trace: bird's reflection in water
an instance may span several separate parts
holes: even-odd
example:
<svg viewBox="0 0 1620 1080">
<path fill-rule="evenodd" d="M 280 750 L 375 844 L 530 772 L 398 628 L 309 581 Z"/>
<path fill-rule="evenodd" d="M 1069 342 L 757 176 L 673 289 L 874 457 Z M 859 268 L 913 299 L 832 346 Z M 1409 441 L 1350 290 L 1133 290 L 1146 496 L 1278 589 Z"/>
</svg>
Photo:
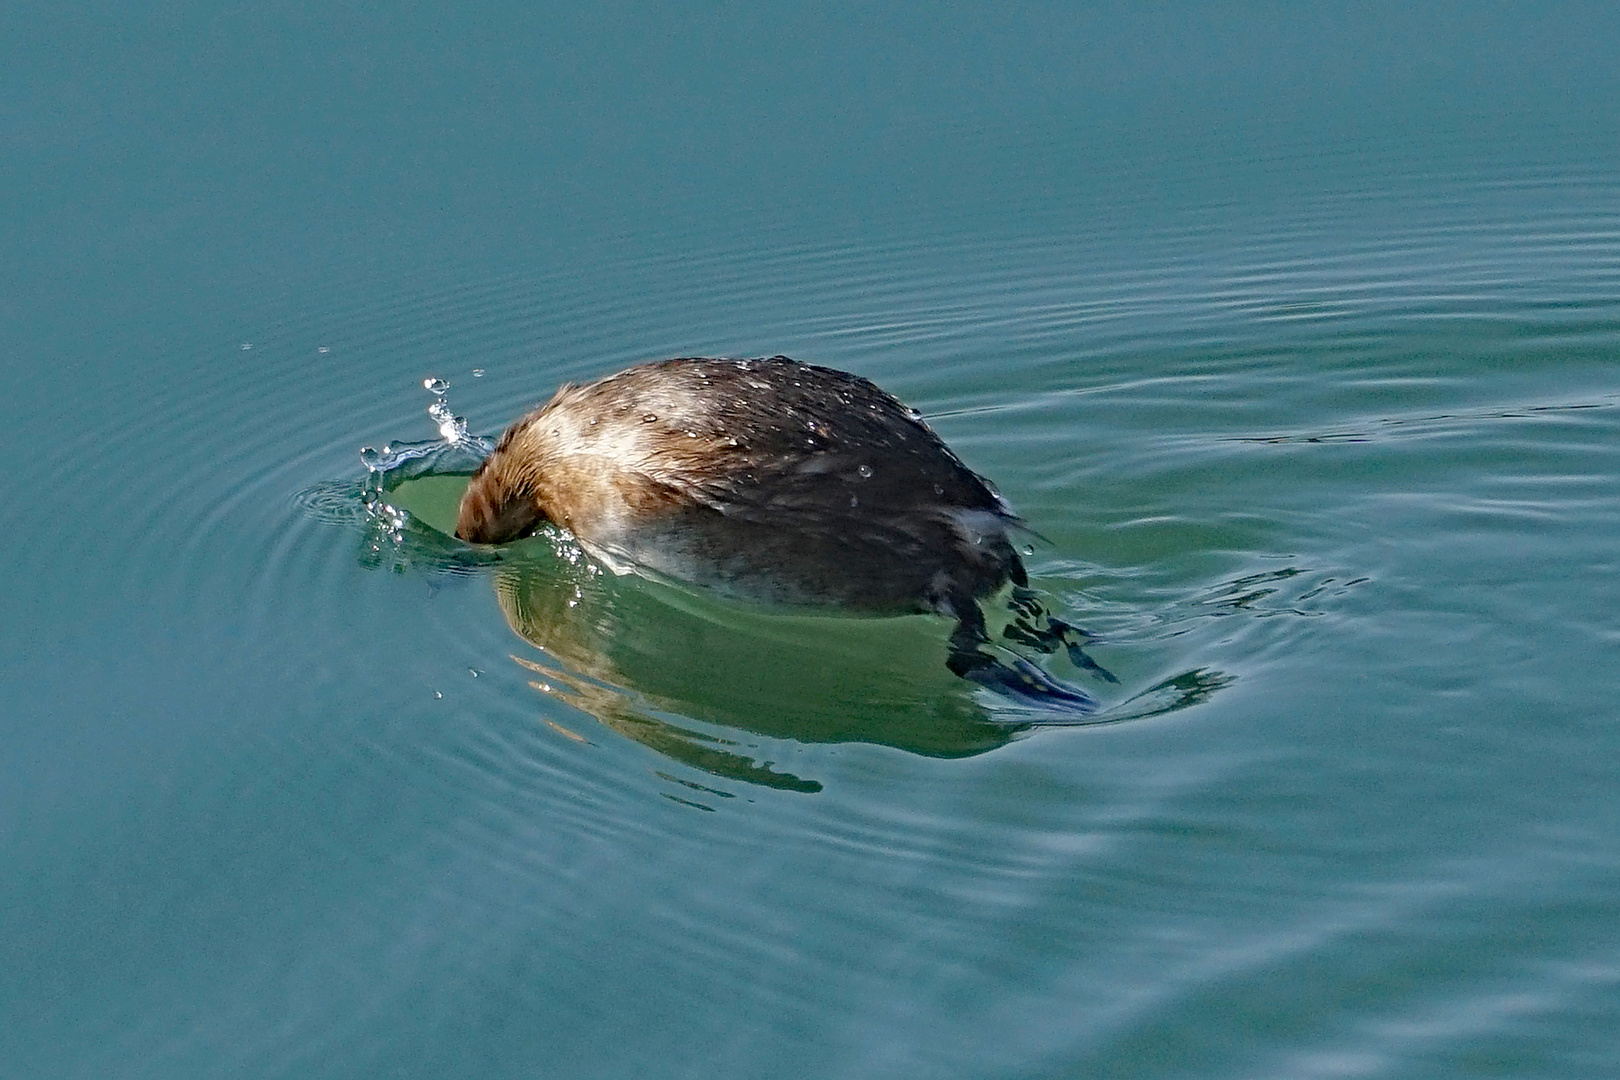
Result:
<svg viewBox="0 0 1620 1080">
<path fill-rule="evenodd" d="M 884 745 L 925 756 L 958 759 L 996 749 L 1037 727 L 1068 726 L 1050 714 L 1020 711 L 956 678 L 937 661 L 951 628 L 932 616 L 874 618 L 805 615 L 715 598 L 699 590 L 631 575 L 617 576 L 593 564 L 566 534 L 548 525 L 539 535 L 495 551 L 468 546 L 447 535 L 466 476 L 423 476 L 389 487 L 388 501 L 406 511 L 400 526 L 390 518 L 372 520 L 359 556 L 366 565 L 490 576 L 507 622 L 539 653 L 513 657 L 529 673 L 531 685 L 664 756 L 715 776 L 789 791 L 816 792 L 823 785 L 750 752 L 748 735 L 807 744 L 858 742 Z M 1172 712 L 1204 701 L 1232 679 L 1216 671 L 1194 670 L 1171 676 L 1085 717 L 1083 726 L 1107 725 Z M 546 721 L 569 737 L 586 741 L 589 737 L 555 719 Z M 344 504 L 355 498 L 348 488 L 333 488 Z M 725 728 L 723 734 L 700 730 L 693 722 Z"/>
<path fill-rule="evenodd" d="M 635 576 L 615 577 L 536 549 L 531 557 L 507 561 L 494 572 L 497 597 L 511 627 L 544 655 L 519 659 L 551 693 L 621 734 L 688 765 L 721 776 L 788 790 L 817 791 L 821 784 L 789 774 L 750 755 L 742 742 L 706 734 L 680 722 L 684 717 L 774 739 L 811 743 L 855 741 L 884 744 L 922 755 L 957 758 L 1000 747 L 1026 726 L 994 722 L 959 681 L 937 662 L 948 627 L 929 616 L 883 619 L 804 616 L 752 609 Z"/>
<path fill-rule="evenodd" d="M 815 792 L 823 785 L 751 755 L 746 740 L 696 730 L 694 720 L 772 739 L 809 743 L 865 742 L 947 759 L 993 751 L 1046 721 L 1010 710 L 987 708 L 974 693 L 936 662 L 949 626 L 929 616 L 872 619 L 808 616 L 737 604 L 637 576 L 617 577 L 595 568 L 563 539 L 553 535 L 529 541 L 494 570 L 496 594 L 510 626 L 542 655 L 513 658 L 533 674 L 533 684 L 637 743 L 712 775 L 785 790 Z M 1171 678 L 1088 720 L 1090 726 L 1170 712 L 1203 700 L 1229 680 L 1214 673 L 1192 671 Z"/>
</svg>

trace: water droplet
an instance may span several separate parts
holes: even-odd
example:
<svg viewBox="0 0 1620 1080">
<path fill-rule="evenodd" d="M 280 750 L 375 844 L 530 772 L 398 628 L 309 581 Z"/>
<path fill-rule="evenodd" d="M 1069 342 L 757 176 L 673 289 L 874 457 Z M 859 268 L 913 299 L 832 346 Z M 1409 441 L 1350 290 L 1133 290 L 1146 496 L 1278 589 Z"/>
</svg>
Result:
<svg viewBox="0 0 1620 1080">
<path fill-rule="evenodd" d="M 1027 556 L 1031 556 L 1035 554 L 1035 547 L 1031 544 L 1025 544 L 1022 548 L 1022 553 Z"/>
<path fill-rule="evenodd" d="M 597 426 L 599 422 L 599 418 L 592 417 L 588 420 L 589 426 Z"/>
<path fill-rule="evenodd" d="M 655 422 L 658 418 L 656 414 L 648 413 L 642 417 L 643 422 L 648 423 Z"/>
<path fill-rule="evenodd" d="M 442 379 L 431 377 L 423 380 L 423 385 L 426 390 L 436 395 L 442 396 L 449 390 L 449 383 Z"/>
<path fill-rule="evenodd" d="M 939 484 L 933 485 L 934 494 L 941 497 L 944 493 L 944 487 Z"/>
<path fill-rule="evenodd" d="M 468 671 L 473 678 L 477 678 L 483 673 L 478 669 L 469 666 Z"/>
<path fill-rule="evenodd" d="M 849 504 L 852 509 L 858 507 L 858 497 L 852 494 L 850 497 Z"/>
<path fill-rule="evenodd" d="M 244 342 L 240 344 L 240 351 L 249 351 L 255 346 L 250 342 Z"/>
<path fill-rule="evenodd" d="M 863 464 L 858 467 L 857 472 L 862 479 L 867 479 L 872 477 L 874 471 L 870 465 Z"/>
<path fill-rule="evenodd" d="M 448 442 L 459 442 L 466 438 L 466 424 L 464 418 L 454 415 L 446 401 L 441 398 L 428 408 L 428 413 L 437 425 L 441 438 Z"/>
<path fill-rule="evenodd" d="M 322 355 L 329 353 L 329 347 L 324 345 L 318 346 L 317 352 Z"/>
<path fill-rule="evenodd" d="M 360 449 L 360 458 L 367 469 L 372 472 L 381 471 L 384 455 L 373 447 L 367 446 Z"/>
<path fill-rule="evenodd" d="M 443 699 L 443 693 L 435 690 L 434 695 L 435 699 Z"/>
<path fill-rule="evenodd" d="M 471 373 L 474 378 L 482 378 L 485 374 L 485 370 L 481 368 L 474 368 Z"/>
</svg>

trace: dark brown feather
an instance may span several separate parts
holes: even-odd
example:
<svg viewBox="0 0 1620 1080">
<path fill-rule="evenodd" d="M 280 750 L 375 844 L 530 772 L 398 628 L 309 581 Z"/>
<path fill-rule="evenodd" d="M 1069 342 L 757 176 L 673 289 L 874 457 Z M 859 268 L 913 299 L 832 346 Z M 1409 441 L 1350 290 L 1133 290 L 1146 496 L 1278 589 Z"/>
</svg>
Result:
<svg viewBox="0 0 1620 1080">
<path fill-rule="evenodd" d="M 477 542 L 500 542 L 531 531 L 544 518 L 566 527 L 597 553 L 745 597 L 877 612 L 937 610 L 949 612 L 1025 574 L 1007 533 L 1020 522 L 990 484 L 967 468 L 913 410 L 857 375 L 774 357 L 753 360 L 679 359 L 644 365 L 582 387 L 564 386 L 547 405 L 513 424 L 478 473 L 463 500 L 458 535 Z"/>
</svg>

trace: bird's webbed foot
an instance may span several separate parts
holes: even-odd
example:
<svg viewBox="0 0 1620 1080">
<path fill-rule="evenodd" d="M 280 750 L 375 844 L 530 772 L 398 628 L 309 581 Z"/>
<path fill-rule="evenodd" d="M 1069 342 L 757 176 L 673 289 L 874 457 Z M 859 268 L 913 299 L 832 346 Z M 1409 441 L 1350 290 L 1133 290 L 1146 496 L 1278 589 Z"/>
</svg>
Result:
<svg viewBox="0 0 1620 1080">
<path fill-rule="evenodd" d="M 1010 665 L 985 652 L 976 650 L 969 652 L 952 652 L 946 664 L 957 675 L 1026 705 L 1080 715 L 1088 715 L 1096 710 L 1098 704 L 1095 698 L 1081 689 L 1055 679 L 1027 660 L 1015 657 Z"/>
<path fill-rule="evenodd" d="M 968 600 L 952 604 L 952 613 L 958 616 L 958 624 L 952 635 L 947 666 L 953 673 L 1021 703 L 1038 708 L 1078 716 L 1088 715 L 1096 710 L 1098 701 L 1085 691 L 1056 679 L 1025 659 L 1014 657 L 1010 665 L 980 647 L 989 642 L 982 613 L 975 602 Z"/>
<path fill-rule="evenodd" d="M 1014 613 L 1014 620 L 1003 629 L 1003 637 L 1045 654 L 1051 654 L 1062 646 L 1074 667 L 1088 671 L 1109 683 L 1117 683 L 1118 679 L 1084 652 L 1083 646 L 1094 639 L 1089 633 L 1049 614 L 1035 591 L 1026 587 L 1015 587 L 1008 601 L 1009 607 Z"/>
</svg>

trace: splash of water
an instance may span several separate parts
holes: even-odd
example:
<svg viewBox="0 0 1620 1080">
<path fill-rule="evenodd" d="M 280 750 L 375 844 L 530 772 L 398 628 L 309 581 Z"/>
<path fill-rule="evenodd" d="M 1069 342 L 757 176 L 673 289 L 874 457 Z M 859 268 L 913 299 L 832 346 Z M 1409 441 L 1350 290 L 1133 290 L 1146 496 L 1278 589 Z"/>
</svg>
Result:
<svg viewBox="0 0 1620 1080">
<path fill-rule="evenodd" d="M 448 402 L 449 383 L 441 378 L 430 377 L 423 380 L 423 386 L 435 399 L 426 411 L 440 433 L 438 439 L 415 442 L 386 443 L 382 448 L 362 447 L 358 454 L 368 473 L 364 485 L 364 500 L 367 511 L 375 522 L 397 538 L 405 523 L 405 513 L 387 502 L 386 493 L 403 481 L 431 474 L 467 474 L 473 472 L 494 449 L 494 439 L 469 434 L 465 419 L 455 415 Z"/>
</svg>

